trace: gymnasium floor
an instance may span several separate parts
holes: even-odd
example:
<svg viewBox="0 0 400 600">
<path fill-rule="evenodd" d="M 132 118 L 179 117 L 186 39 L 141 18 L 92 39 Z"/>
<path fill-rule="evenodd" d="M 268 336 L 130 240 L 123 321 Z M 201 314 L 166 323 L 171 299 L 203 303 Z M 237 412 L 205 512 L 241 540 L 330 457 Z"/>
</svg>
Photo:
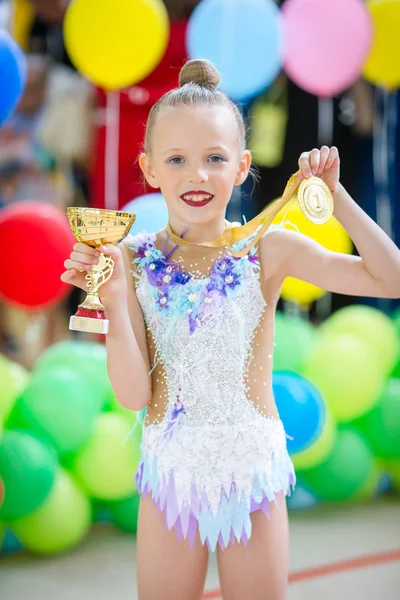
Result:
<svg viewBox="0 0 400 600">
<path fill-rule="evenodd" d="M 290 582 L 287 600 L 400 600 L 400 497 L 388 496 L 368 504 L 359 506 L 319 507 L 306 511 L 290 513 L 291 525 L 291 537 Z M 95 528 L 80 547 L 66 555 L 45 559 L 23 554 L 0 557 L 0 600 L 49 600 L 55 598 L 59 600 L 132 600 L 137 598 L 135 590 L 135 545 L 133 537 L 118 532 L 109 526 L 102 525 Z M 204 600 L 221 599 L 218 589 L 218 578 L 215 561 L 211 558 Z"/>
</svg>

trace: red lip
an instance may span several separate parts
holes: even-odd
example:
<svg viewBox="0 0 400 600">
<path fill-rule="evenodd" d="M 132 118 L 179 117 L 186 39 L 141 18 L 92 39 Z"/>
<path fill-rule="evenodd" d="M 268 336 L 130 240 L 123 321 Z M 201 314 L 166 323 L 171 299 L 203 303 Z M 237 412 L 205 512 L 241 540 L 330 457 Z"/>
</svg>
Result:
<svg viewBox="0 0 400 600">
<path fill-rule="evenodd" d="M 192 207 L 202 207 L 206 205 L 213 200 L 214 196 L 214 195 L 209 193 L 209 192 L 197 190 L 196 191 L 192 190 L 194 191 L 189 191 L 181 195 L 180 197 L 184 203 Z M 187 195 L 194 196 L 203 196 L 205 195 L 210 196 L 209 198 L 199 202 L 200 201 L 192 201 L 185 198 L 185 196 L 189 196 Z"/>
</svg>

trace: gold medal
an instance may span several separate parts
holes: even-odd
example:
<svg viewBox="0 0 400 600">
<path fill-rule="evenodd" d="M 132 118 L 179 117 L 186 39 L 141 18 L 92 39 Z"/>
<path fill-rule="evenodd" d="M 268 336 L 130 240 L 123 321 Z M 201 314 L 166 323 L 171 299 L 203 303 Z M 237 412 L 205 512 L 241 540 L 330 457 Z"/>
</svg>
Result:
<svg viewBox="0 0 400 600">
<path fill-rule="evenodd" d="M 312 222 L 318 224 L 324 224 L 330 219 L 333 213 L 333 200 L 332 195 L 328 187 L 323 180 L 315 176 L 310 177 L 310 178 L 303 180 L 300 184 L 298 191 L 298 201 L 303 214 Z"/>
</svg>

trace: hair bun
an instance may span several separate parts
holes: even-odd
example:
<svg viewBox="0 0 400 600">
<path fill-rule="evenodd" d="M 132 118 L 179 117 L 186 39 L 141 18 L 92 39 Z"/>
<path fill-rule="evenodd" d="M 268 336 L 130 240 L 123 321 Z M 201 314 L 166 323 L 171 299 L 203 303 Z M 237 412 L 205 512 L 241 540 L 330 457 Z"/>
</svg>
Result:
<svg viewBox="0 0 400 600">
<path fill-rule="evenodd" d="M 189 83 L 193 83 L 211 90 L 215 90 L 217 88 L 220 81 L 220 74 L 214 65 L 206 59 L 191 59 L 181 69 L 179 77 L 179 87 Z"/>
</svg>

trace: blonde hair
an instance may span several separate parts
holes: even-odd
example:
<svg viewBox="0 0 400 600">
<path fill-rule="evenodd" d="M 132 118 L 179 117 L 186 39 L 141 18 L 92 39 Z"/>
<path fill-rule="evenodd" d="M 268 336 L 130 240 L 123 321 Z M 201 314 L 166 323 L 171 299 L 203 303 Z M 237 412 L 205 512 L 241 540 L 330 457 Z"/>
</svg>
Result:
<svg viewBox="0 0 400 600">
<path fill-rule="evenodd" d="M 235 117 L 238 128 L 238 140 L 241 151 L 245 150 L 246 144 L 245 140 L 246 136 L 243 118 L 237 106 L 223 93 L 217 90 L 218 85 L 220 81 L 220 75 L 218 71 L 208 60 L 202 59 L 194 59 L 189 61 L 182 67 L 179 77 L 179 87 L 172 90 L 163 95 L 153 106 L 149 114 L 146 127 L 144 149 L 146 153 L 150 153 L 151 145 L 151 137 L 157 116 L 163 108 L 175 108 L 181 106 L 189 107 L 202 105 L 207 106 L 225 106 L 231 110 Z"/>
</svg>

